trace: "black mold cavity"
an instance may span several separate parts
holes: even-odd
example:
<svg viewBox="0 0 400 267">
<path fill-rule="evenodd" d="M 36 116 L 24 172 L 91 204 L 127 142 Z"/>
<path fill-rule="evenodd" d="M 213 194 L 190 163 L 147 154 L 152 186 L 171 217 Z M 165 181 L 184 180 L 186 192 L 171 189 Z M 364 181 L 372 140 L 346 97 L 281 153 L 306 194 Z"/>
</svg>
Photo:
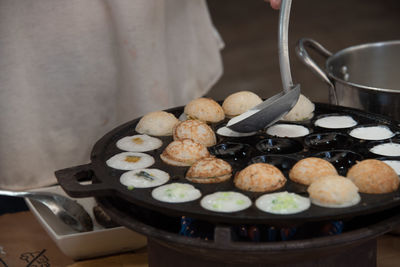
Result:
<svg viewBox="0 0 400 267">
<path fill-rule="evenodd" d="M 258 150 L 263 153 L 280 154 L 290 154 L 302 151 L 303 149 L 303 145 L 299 142 L 292 139 L 286 138 L 271 138 L 269 139 L 265 139 L 257 143 L 256 146 L 257 150 Z"/>
</svg>

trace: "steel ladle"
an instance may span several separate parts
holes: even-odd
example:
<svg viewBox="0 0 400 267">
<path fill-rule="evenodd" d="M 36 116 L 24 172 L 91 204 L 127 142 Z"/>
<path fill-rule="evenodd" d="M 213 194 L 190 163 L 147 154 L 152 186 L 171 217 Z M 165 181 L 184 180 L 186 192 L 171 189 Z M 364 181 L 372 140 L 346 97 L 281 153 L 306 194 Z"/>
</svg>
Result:
<svg viewBox="0 0 400 267">
<path fill-rule="evenodd" d="M 15 197 L 25 197 L 41 203 L 45 205 L 51 212 L 63 222 L 69 226 L 73 229 L 79 232 L 84 232 L 93 230 L 93 224 L 92 220 L 90 216 L 86 211 L 80 204 L 73 200 L 64 196 L 58 194 L 46 192 L 32 191 L 33 192 L 16 191 L 0 190 L 0 195 Z"/>
<path fill-rule="evenodd" d="M 282 92 L 269 98 L 260 104 L 240 115 L 232 119 L 228 122 L 227 127 L 234 131 L 243 133 L 252 132 L 262 129 L 272 124 L 280 119 L 288 112 L 292 109 L 298 100 L 300 93 L 300 84 L 293 85 L 290 68 L 288 46 L 288 29 L 291 4 L 292 0 L 282 0 L 279 21 L 279 56 L 280 70 L 283 88 Z"/>
</svg>

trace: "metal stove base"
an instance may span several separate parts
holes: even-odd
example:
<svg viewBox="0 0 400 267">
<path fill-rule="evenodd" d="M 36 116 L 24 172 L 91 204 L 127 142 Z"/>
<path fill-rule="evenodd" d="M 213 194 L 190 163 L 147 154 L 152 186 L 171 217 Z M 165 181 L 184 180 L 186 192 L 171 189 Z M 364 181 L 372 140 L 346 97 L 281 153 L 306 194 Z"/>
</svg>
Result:
<svg viewBox="0 0 400 267">
<path fill-rule="evenodd" d="M 264 253 L 246 253 L 223 251 L 206 251 L 200 248 L 197 249 L 193 247 L 187 248 L 155 239 L 149 237 L 148 242 L 149 267 L 168 267 L 172 266 L 177 267 L 219 267 L 234 266 L 259 267 L 263 266 L 274 267 L 336 267 L 354 267 L 358 266 L 369 267 L 375 267 L 377 260 L 377 239 L 372 239 L 362 243 L 356 244 L 345 244 L 339 247 L 333 248 L 329 251 L 325 250 L 320 251 L 318 250 L 297 252 L 268 253 L 268 250 Z"/>
</svg>

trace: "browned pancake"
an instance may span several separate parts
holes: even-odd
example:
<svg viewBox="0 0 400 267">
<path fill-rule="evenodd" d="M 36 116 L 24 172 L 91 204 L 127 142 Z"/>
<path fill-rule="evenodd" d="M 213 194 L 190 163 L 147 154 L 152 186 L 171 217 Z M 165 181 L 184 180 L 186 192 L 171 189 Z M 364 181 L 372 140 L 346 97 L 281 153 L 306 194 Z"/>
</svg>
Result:
<svg viewBox="0 0 400 267">
<path fill-rule="evenodd" d="M 160 157 L 164 162 L 170 165 L 179 166 L 190 166 L 197 161 L 210 155 L 207 149 L 204 145 L 197 143 L 190 139 L 182 139 L 184 140 L 179 140 L 171 142 L 164 150 Z"/>
<path fill-rule="evenodd" d="M 216 137 L 214 132 L 209 125 L 201 121 L 197 120 L 187 120 L 177 124 L 174 128 L 173 132 L 173 136 L 174 140 L 191 139 L 196 142 L 204 145 L 208 147 L 216 144 Z"/>
<path fill-rule="evenodd" d="M 373 159 L 367 159 L 359 162 L 350 169 L 347 174 L 347 178 L 351 179 L 356 185 L 359 189 L 360 192 L 365 193 L 377 194 L 386 193 L 392 192 L 398 189 L 400 181 L 399 177 L 392 167 L 385 163 L 381 161 Z"/>
<path fill-rule="evenodd" d="M 329 162 L 320 158 L 311 157 L 300 160 L 296 163 L 292 168 L 289 173 L 289 178 L 294 181 L 305 185 L 309 185 L 315 180 L 321 177 L 332 175 L 338 175 L 338 174 L 334 166 Z"/>
<path fill-rule="evenodd" d="M 236 174 L 234 181 L 235 186 L 243 190 L 255 192 L 268 192 L 276 190 L 284 186 L 286 182 L 286 179 L 280 170 L 274 166 L 270 164 L 264 163 L 256 163 L 250 165 Z"/>
<path fill-rule="evenodd" d="M 231 177 L 232 173 L 232 169 L 229 163 L 221 159 L 213 157 L 209 157 L 200 160 L 193 164 L 188 171 L 186 175 L 186 179 L 193 182 L 200 183 L 217 183 L 222 182 L 227 180 Z"/>
</svg>

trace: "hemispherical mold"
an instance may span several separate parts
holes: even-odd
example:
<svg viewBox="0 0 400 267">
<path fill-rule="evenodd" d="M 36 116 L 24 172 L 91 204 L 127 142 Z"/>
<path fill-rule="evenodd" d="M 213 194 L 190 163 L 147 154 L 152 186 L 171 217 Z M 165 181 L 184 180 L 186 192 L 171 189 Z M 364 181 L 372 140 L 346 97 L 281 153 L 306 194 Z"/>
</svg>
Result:
<svg viewBox="0 0 400 267">
<path fill-rule="evenodd" d="M 359 154 L 349 150 L 333 150 L 329 151 L 326 151 L 317 153 L 312 156 L 317 157 L 318 157 L 326 160 L 333 164 L 337 170 L 339 174 L 345 176 L 347 172 L 348 169 L 359 161 L 363 160 L 363 156 Z"/>
<path fill-rule="evenodd" d="M 306 136 L 304 140 L 304 143 L 310 148 L 318 150 L 338 149 L 342 149 L 347 148 L 351 146 L 354 140 L 352 138 L 345 134 L 336 132 L 326 132 L 324 133 L 317 133 Z"/>
<path fill-rule="evenodd" d="M 263 153 L 280 154 L 290 154 L 299 152 L 303 150 L 303 145 L 299 142 L 295 140 L 287 138 L 267 138 L 269 139 L 264 139 L 257 143 L 256 146 L 257 150 L 258 150 Z"/>
<path fill-rule="evenodd" d="M 261 156 L 254 157 L 249 161 L 248 165 L 256 163 L 267 163 L 273 165 L 279 169 L 285 174 L 287 174 L 291 168 L 295 165 L 298 160 L 298 158 L 297 157 L 293 157 L 281 155 L 259 155 Z"/>
<path fill-rule="evenodd" d="M 209 147 L 209 151 L 211 154 L 220 158 L 228 159 L 232 159 L 236 160 L 245 158 L 249 156 L 251 152 L 251 148 L 250 145 L 242 143 L 234 142 L 224 142 L 226 143 L 221 143 L 211 147 Z"/>
</svg>

